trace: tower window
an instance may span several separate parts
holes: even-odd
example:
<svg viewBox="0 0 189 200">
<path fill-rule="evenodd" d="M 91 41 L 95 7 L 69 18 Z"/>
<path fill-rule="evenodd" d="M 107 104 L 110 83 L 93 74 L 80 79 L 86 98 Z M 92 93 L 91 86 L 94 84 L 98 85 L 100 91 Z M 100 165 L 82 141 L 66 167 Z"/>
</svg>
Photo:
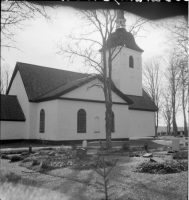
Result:
<svg viewBox="0 0 189 200">
<path fill-rule="evenodd" d="M 78 112 L 77 117 L 77 132 L 80 133 L 86 133 L 86 111 L 84 109 L 80 109 Z"/>
<path fill-rule="evenodd" d="M 45 131 L 45 112 L 43 108 L 40 112 L 40 131 L 39 129 L 40 133 L 44 133 Z"/>
<path fill-rule="evenodd" d="M 130 56 L 129 59 L 129 68 L 134 68 L 134 61 L 132 56 Z"/>
</svg>

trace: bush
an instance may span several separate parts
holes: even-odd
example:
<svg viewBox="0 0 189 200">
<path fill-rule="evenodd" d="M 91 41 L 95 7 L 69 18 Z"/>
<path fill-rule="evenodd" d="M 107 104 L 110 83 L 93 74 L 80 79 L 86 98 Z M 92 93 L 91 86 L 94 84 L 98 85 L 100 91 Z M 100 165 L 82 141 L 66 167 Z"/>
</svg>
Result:
<svg viewBox="0 0 189 200">
<path fill-rule="evenodd" d="M 179 151 L 181 152 L 177 152 L 173 155 L 173 159 L 181 160 L 184 159 L 188 159 L 188 151 Z"/>
<path fill-rule="evenodd" d="M 74 168 L 81 170 L 87 170 L 92 169 L 96 168 L 95 169 L 99 168 L 103 168 L 103 162 L 102 160 L 88 161 L 81 161 L 79 160 L 76 164 L 75 162 Z M 113 166 L 114 162 L 113 161 L 109 161 L 105 160 L 105 168 L 112 166 Z"/>
<path fill-rule="evenodd" d="M 1 157 L 3 159 L 9 159 L 9 158 L 6 154 L 2 154 Z"/>
<path fill-rule="evenodd" d="M 32 165 L 34 166 L 37 165 L 41 165 L 40 164 L 39 160 L 35 159 L 32 161 Z"/>
<path fill-rule="evenodd" d="M 15 162 L 23 160 L 23 157 L 15 155 L 11 157 L 11 162 Z"/>
<path fill-rule="evenodd" d="M 130 146 L 129 142 L 124 142 L 122 145 L 122 149 L 125 151 L 130 150 Z"/>
<path fill-rule="evenodd" d="M 11 172 L 7 174 L 2 177 L 1 176 L 1 181 L 4 182 L 9 182 L 18 183 L 18 182 L 21 178 L 22 177 L 12 172 Z"/>
<path fill-rule="evenodd" d="M 177 173 L 183 171 L 187 171 L 188 169 L 188 162 L 184 162 L 180 163 L 175 161 L 169 161 L 161 163 L 148 161 L 141 164 L 136 168 L 135 172 L 149 173 L 154 174 L 160 174 Z"/>
<path fill-rule="evenodd" d="M 48 160 L 44 160 L 43 162 L 42 160 L 41 169 L 50 169 L 51 168 L 50 163 Z"/>
</svg>

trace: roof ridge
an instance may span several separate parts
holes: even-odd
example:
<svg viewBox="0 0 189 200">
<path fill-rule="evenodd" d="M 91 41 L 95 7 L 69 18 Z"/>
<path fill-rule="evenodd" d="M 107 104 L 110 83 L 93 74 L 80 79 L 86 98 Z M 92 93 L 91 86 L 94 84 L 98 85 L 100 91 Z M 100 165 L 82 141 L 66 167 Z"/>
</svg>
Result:
<svg viewBox="0 0 189 200">
<path fill-rule="evenodd" d="M 78 72 L 66 70 L 56 68 L 43 66 L 42 65 L 38 65 L 27 63 L 21 62 L 17 62 L 18 64 L 22 64 L 31 65 L 36 67 L 40 67 L 48 69 L 58 70 L 68 72 L 80 74 L 88 74 L 86 73 Z M 26 67 L 25 65 L 24 67 Z"/>
<path fill-rule="evenodd" d="M 80 80 L 85 79 L 94 77 L 95 76 L 91 76 L 89 77 L 84 77 L 80 79 L 77 79 L 67 83 L 62 84 L 56 88 L 52 89 L 52 90 L 41 95 L 34 99 L 31 100 L 33 101 L 38 100 L 39 99 L 43 96 L 61 87 L 64 85 L 69 84 L 75 82 L 82 81 Z M 83 80 L 83 81 L 84 81 L 85 80 Z"/>
</svg>

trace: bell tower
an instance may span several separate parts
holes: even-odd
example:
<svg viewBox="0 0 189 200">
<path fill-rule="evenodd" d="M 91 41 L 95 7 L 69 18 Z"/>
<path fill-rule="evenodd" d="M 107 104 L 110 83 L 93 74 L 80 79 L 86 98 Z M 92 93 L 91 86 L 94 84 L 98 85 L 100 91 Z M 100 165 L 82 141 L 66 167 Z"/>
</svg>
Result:
<svg viewBox="0 0 189 200">
<path fill-rule="evenodd" d="M 115 54 L 118 53 L 117 55 L 112 62 L 112 80 L 117 88 L 123 93 L 128 95 L 141 96 L 142 96 L 142 57 L 141 55 L 143 51 L 136 43 L 134 38 L 132 34 L 131 33 L 126 31 L 125 26 L 126 20 L 124 17 L 124 12 L 119 10 L 118 12 L 117 10 L 116 28 L 115 32 L 111 33 L 107 41 L 107 46 L 112 49 L 115 50 Z"/>
<path fill-rule="evenodd" d="M 117 13 L 116 25 L 116 29 L 121 28 L 125 28 L 125 24 L 126 20 L 124 17 L 124 12 L 122 10 L 118 10 Z"/>
</svg>

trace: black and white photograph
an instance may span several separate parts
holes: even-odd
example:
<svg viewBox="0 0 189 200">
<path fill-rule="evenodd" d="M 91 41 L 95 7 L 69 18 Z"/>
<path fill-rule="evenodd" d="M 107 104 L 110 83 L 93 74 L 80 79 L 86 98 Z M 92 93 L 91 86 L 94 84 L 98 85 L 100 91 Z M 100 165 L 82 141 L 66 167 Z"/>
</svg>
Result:
<svg viewBox="0 0 189 200">
<path fill-rule="evenodd" d="M 189 111 L 188 107 L 189 81 L 188 52 L 188 2 L 126 2 L 118 0 L 97 2 L 61 1 L 3 1 L 1 3 L 1 100 L 0 137 L 0 200 L 154 200 L 188 200 L 188 147 Z"/>
</svg>

